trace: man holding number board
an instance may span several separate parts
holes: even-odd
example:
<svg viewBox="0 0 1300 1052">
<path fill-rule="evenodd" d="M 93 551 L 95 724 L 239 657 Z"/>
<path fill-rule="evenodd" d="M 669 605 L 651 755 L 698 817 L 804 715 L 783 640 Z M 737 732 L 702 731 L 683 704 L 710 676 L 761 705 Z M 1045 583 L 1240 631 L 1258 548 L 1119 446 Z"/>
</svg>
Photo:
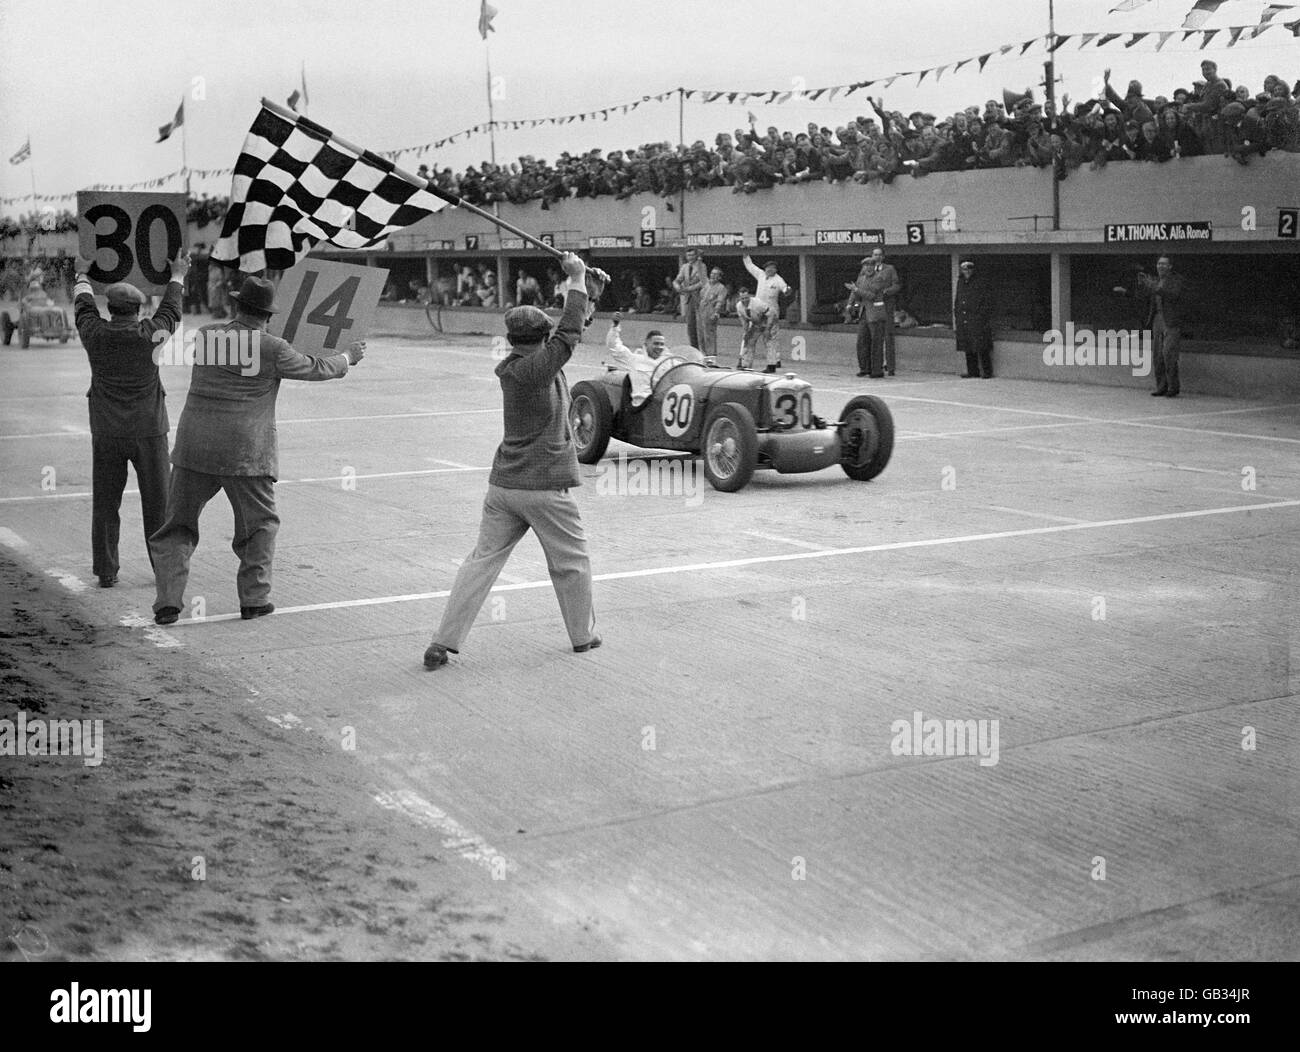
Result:
<svg viewBox="0 0 1300 1052">
<path fill-rule="evenodd" d="M 161 302 L 150 319 L 141 321 L 139 313 L 147 298 L 138 288 L 125 282 L 110 283 L 105 290 L 109 321 L 99 314 L 88 274 L 95 272 L 92 262 L 78 259 L 74 292 L 75 323 L 91 367 L 91 384 L 87 392 L 92 440 L 92 569 L 101 587 L 110 588 L 118 582 L 120 509 L 130 463 L 135 468 L 146 540 L 163 522 L 168 482 L 168 422 L 164 391 L 155 354 L 160 338 L 170 338 L 181 318 L 183 284 L 190 264 L 184 253 L 170 263 L 170 278 Z"/>
<path fill-rule="evenodd" d="M 200 328 L 195 339 L 195 362 L 187 400 L 177 429 L 165 522 L 150 539 L 156 578 L 155 623 L 171 624 L 179 619 L 193 551 L 199 540 L 198 520 L 206 504 L 219 491 L 224 491 L 234 510 L 235 532 L 232 548 L 241 560 L 236 580 L 242 618 L 247 620 L 271 614 L 275 608 L 269 601 L 273 555 L 279 523 L 273 492 L 278 470 L 275 406 L 282 379 L 320 381 L 342 377 L 364 357 L 365 342 L 357 340 L 341 351 L 315 358 L 301 353 L 286 340 L 266 331 L 278 309 L 275 284 L 264 278 L 247 277 L 239 293 L 229 294 L 235 305 L 234 320 Z"/>
</svg>

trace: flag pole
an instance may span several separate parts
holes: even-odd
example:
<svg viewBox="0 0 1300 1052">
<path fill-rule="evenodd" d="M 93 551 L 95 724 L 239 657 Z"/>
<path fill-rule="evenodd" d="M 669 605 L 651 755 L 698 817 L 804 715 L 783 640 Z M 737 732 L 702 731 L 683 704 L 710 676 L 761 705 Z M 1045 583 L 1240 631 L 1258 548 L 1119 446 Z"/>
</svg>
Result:
<svg viewBox="0 0 1300 1052">
<path fill-rule="evenodd" d="M 184 189 L 187 201 L 187 209 L 190 192 L 190 177 L 187 160 L 187 123 L 184 119 L 184 99 L 182 102 L 182 117 L 181 126 L 182 134 L 181 138 L 182 156 L 182 168 L 184 179 Z"/>
<path fill-rule="evenodd" d="M 490 45 L 485 37 L 484 41 L 485 51 L 486 83 L 489 118 L 490 156 L 492 165 L 496 166 L 495 135 L 495 123 L 492 84 L 492 76 L 490 64 Z"/>
<path fill-rule="evenodd" d="M 33 152 L 31 148 L 30 128 L 26 138 L 27 146 L 30 179 L 32 188 L 32 209 L 34 214 L 39 213 L 37 188 Z M 38 217 L 36 228 L 37 232 L 37 239 L 43 249 L 43 242 L 41 222 Z"/>
<path fill-rule="evenodd" d="M 392 174 L 418 188 L 422 189 L 447 202 L 491 223 L 524 240 L 535 248 L 558 259 L 563 257 L 564 252 L 491 213 L 439 187 L 431 180 L 425 180 L 394 165 L 390 169 Z M 296 122 L 301 119 L 301 115 L 265 97 L 261 101 L 263 107 L 285 120 Z M 350 142 L 332 132 L 328 132 L 332 140 L 345 149 L 361 154 L 374 156 L 373 152 Z M 327 131 L 311 121 L 314 126 L 322 131 Z"/>
</svg>

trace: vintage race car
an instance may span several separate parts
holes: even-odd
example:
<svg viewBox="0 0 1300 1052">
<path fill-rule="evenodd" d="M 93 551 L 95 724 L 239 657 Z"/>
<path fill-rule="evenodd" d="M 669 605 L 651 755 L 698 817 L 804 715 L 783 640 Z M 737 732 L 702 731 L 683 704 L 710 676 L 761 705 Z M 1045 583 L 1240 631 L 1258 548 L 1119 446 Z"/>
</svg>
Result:
<svg viewBox="0 0 1300 1052">
<path fill-rule="evenodd" d="M 72 336 L 73 330 L 65 310 L 56 306 L 33 306 L 23 302 L 19 308 L 17 320 L 13 319 L 8 311 L 0 312 L 0 334 L 4 346 L 10 346 L 14 333 L 18 332 L 20 347 L 27 349 L 33 336 L 56 340 L 66 344 Z"/>
<path fill-rule="evenodd" d="M 852 397 L 834 421 L 813 414 L 812 385 L 792 373 L 768 374 L 719 368 L 706 362 L 684 360 L 666 353 L 651 377 L 651 395 L 639 406 L 633 407 L 630 377 L 625 368 L 610 368 L 599 380 L 578 382 L 571 390 L 570 422 L 581 463 L 597 463 L 613 438 L 639 447 L 687 452 L 701 456 L 706 477 L 715 489 L 726 492 L 741 490 L 757 469 L 771 469 L 781 473 L 810 473 L 838 464 L 852 480 L 868 481 L 881 473 L 891 457 L 894 438 L 892 415 L 882 399 L 867 395 Z"/>
</svg>

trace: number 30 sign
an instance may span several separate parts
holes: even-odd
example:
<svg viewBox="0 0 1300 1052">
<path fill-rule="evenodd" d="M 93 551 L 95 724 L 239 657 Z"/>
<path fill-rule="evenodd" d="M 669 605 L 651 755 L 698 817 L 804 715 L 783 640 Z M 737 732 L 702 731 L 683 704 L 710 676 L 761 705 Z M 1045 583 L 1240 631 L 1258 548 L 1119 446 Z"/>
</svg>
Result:
<svg viewBox="0 0 1300 1052">
<path fill-rule="evenodd" d="M 283 275 L 275 299 L 281 311 L 274 316 L 268 331 L 285 339 L 298 351 L 315 356 L 326 356 L 342 352 L 354 341 L 366 338 L 389 272 L 384 269 L 317 259 L 305 258 Z"/>
<path fill-rule="evenodd" d="M 182 253 L 186 239 L 185 194 L 133 193 L 82 191 L 78 193 L 79 251 L 91 264 L 87 276 L 99 286 L 125 281 L 148 293 L 162 292 L 170 280 L 169 260 Z"/>
</svg>

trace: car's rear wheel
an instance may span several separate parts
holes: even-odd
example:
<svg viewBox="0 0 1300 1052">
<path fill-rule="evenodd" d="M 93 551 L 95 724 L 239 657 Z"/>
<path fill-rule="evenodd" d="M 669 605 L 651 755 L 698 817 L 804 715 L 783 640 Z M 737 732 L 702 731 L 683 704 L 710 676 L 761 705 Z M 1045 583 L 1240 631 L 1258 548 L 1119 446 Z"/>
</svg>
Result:
<svg viewBox="0 0 1300 1052">
<path fill-rule="evenodd" d="M 580 463 L 593 464 L 599 461 L 606 451 L 613 430 L 613 412 L 606 396 L 599 386 L 589 381 L 581 381 L 572 388 L 569 421 L 577 452 L 577 458 Z"/>
<path fill-rule="evenodd" d="M 0 338 L 2 338 L 4 346 L 10 346 L 15 326 L 8 312 L 4 312 L 0 314 Z"/>
<path fill-rule="evenodd" d="M 736 403 L 725 403 L 711 410 L 704 424 L 701 447 L 705 476 L 714 488 L 723 492 L 735 492 L 747 485 L 753 475 L 757 461 L 758 446 L 755 423 L 751 414 L 744 406 Z"/>
<path fill-rule="evenodd" d="M 879 397 L 863 395 L 851 399 L 843 409 L 838 430 L 841 447 L 841 466 L 849 477 L 858 481 L 866 481 L 878 476 L 889 462 L 894 442 L 894 427 L 892 415 L 886 404 Z"/>
</svg>

